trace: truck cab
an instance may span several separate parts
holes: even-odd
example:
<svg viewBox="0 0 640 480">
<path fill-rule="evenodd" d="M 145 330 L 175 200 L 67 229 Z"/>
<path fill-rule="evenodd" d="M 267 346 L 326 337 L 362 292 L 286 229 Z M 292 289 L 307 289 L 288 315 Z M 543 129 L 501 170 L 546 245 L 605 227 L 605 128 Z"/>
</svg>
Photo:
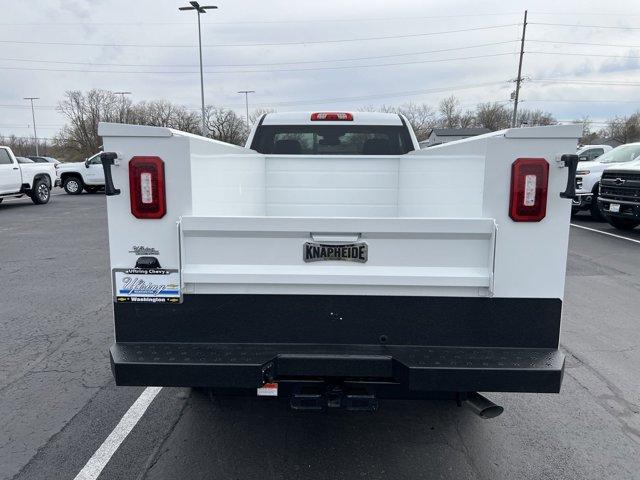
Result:
<svg viewBox="0 0 640 480">
<path fill-rule="evenodd" d="M 508 129 L 420 150 L 408 123 L 399 115 L 352 112 L 295 112 L 264 115 L 254 128 L 245 148 L 166 128 L 100 123 L 99 132 L 104 141 L 109 243 L 114 307 L 115 341 L 109 353 L 117 385 L 201 386 L 218 394 L 275 395 L 289 398 L 293 408 L 311 410 L 343 406 L 350 409 L 374 408 L 378 398 L 422 398 L 438 395 L 461 401 L 478 401 L 478 391 L 529 392 L 559 392 L 565 359 L 558 347 L 575 165 L 575 147 L 581 127 L 573 125 Z"/>
<path fill-rule="evenodd" d="M 601 145 L 584 145 L 577 150 L 577 154 L 580 162 L 588 161 L 592 161 L 607 152 L 614 148 L 610 145 L 603 144 Z"/>
<path fill-rule="evenodd" d="M 265 154 L 306 155 L 401 155 L 420 148 L 414 133 L 405 117 L 399 114 L 394 114 L 367 112 L 358 112 L 355 117 L 351 112 L 318 112 L 314 117 L 307 112 L 291 112 L 289 113 L 270 113 L 262 116 L 252 130 L 246 143 L 246 147 Z"/>
</svg>

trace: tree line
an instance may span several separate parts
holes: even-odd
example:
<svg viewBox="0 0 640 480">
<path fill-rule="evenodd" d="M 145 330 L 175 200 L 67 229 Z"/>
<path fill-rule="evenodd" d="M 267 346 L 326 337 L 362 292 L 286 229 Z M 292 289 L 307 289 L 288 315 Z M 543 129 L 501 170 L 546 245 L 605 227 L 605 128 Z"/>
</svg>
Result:
<svg viewBox="0 0 640 480">
<path fill-rule="evenodd" d="M 51 141 L 39 141 L 40 154 L 67 160 L 77 160 L 85 158 L 100 150 L 102 143 L 97 131 L 99 121 L 169 127 L 195 134 L 201 134 L 201 112 L 166 100 L 145 101 L 134 103 L 128 98 L 107 90 L 94 89 L 86 92 L 68 90 L 56 108 L 65 118 L 67 123 Z M 397 106 L 369 106 L 363 110 L 400 113 L 406 116 L 420 141 L 425 140 L 433 128 L 452 128 L 485 127 L 492 131 L 508 128 L 512 122 L 511 104 L 498 102 L 480 103 L 471 109 L 464 109 L 456 96 L 450 96 L 440 101 L 436 107 L 427 104 L 410 102 Z M 249 133 L 245 118 L 228 108 L 210 105 L 205 107 L 205 121 L 209 137 L 225 142 L 243 145 Z M 588 118 L 576 120 L 584 128 L 581 143 L 586 144 L 600 136 L 614 139 L 623 143 L 640 140 L 640 111 L 625 117 L 616 117 L 609 120 L 604 128 L 593 132 Z M 516 125 L 555 125 L 557 121 L 551 113 L 542 110 L 519 109 Z M 0 144 L 10 146 L 17 155 L 32 155 L 35 149 L 33 139 L 13 136 L 4 137 L 0 135 Z M 249 123 L 253 124 L 262 114 L 276 110 L 258 109 L 250 113 Z"/>
</svg>

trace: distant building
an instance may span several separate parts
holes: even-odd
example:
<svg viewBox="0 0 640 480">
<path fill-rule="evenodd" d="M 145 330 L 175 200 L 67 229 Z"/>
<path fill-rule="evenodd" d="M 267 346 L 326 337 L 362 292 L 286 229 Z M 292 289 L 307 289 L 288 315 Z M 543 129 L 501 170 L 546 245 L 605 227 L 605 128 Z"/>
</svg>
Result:
<svg viewBox="0 0 640 480">
<path fill-rule="evenodd" d="M 481 127 L 483 128 L 442 128 L 432 129 L 429 134 L 428 139 L 420 143 L 420 147 L 424 148 L 466 138 L 488 133 L 491 131 L 487 128 Z"/>
</svg>

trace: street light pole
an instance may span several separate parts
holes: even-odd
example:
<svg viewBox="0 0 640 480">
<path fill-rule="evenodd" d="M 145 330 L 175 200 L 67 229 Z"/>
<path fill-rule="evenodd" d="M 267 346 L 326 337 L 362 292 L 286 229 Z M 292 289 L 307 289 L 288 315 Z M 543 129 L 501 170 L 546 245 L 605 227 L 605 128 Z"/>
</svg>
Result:
<svg viewBox="0 0 640 480">
<path fill-rule="evenodd" d="M 250 127 L 249 124 L 249 111 L 248 98 L 248 94 L 253 93 L 256 91 L 244 90 L 242 91 L 238 91 L 237 93 L 246 95 L 245 96 L 246 116 L 246 123 L 248 131 Z"/>
<path fill-rule="evenodd" d="M 28 100 L 30 100 L 32 113 L 33 128 L 34 134 L 35 146 L 36 156 L 39 156 L 38 141 L 36 127 L 34 108 L 34 104 L 33 101 L 39 99 L 39 97 L 23 97 L 23 99 Z"/>
<path fill-rule="evenodd" d="M 217 6 L 200 6 L 197 1 L 189 1 L 191 6 L 179 7 L 179 10 L 183 11 L 194 10 L 197 12 L 198 29 L 199 50 L 200 72 L 201 96 L 202 122 L 201 120 L 202 135 L 206 137 L 207 131 L 205 120 L 205 112 L 204 91 L 203 70 L 202 53 L 201 30 L 200 14 L 205 14 L 207 9 L 217 9 Z"/>
</svg>

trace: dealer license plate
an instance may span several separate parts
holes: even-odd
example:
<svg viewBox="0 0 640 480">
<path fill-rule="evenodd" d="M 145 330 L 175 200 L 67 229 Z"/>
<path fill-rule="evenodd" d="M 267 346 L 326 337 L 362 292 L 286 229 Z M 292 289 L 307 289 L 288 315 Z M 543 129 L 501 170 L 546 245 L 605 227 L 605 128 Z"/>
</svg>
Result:
<svg viewBox="0 0 640 480">
<path fill-rule="evenodd" d="M 114 301 L 118 303 L 133 303 L 137 302 L 160 303 L 180 303 L 182 300 L 180 275 L 178 269 L 164 269 L 160 268 L 152 269 L 132 268 L 130 269 L 113 269 L 113 279 Z"/>
</svg>

